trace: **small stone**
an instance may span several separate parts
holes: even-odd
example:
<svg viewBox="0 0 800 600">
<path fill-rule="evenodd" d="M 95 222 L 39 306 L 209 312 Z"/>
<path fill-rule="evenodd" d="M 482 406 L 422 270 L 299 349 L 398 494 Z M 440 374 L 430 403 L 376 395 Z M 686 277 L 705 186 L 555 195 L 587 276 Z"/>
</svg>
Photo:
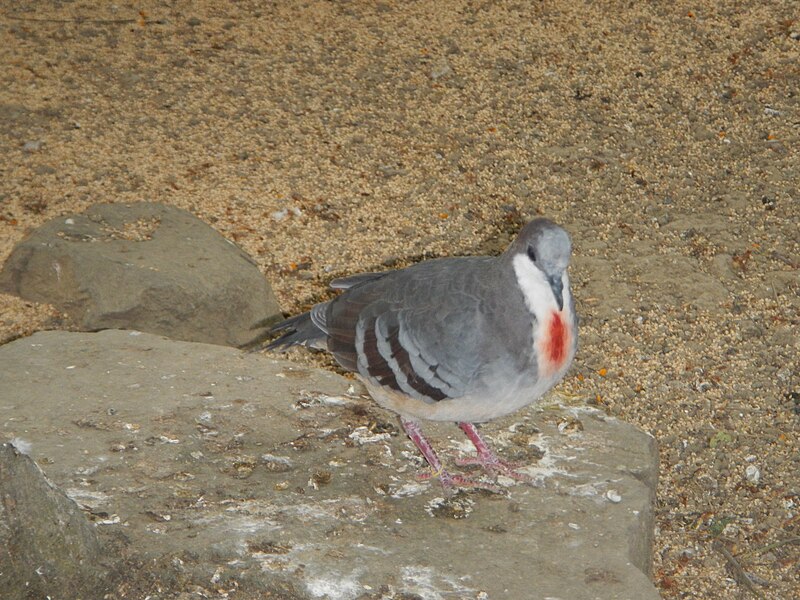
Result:
<svg viewBox="0 0 800 600">
<path fill-rule="evenodd" d="M 360 446 L 367 444 L 387 441 L 391 437 L 389 433 L 373 433 L 368 427 L 362 426 L 356 428 L 348 437 L 356 442 Z"/>
<path fill-rule="evenodd" d="M 579 419 L 571 417 L 569 417 L 560 421 L 558 425 L 558 429 L 559 433 L 566 435 L 581 433 L 584 429 L 583 423 Z"/>
<path fill-rule="evenodd" d="M 35 174 L 40 175 L 48 175 L 56 173 L 56 169 L 48 165 L 38 165 L 34 170 Z"/>
<path fill-rule="evenodd" d="M 265 454 L 260 457 L 269 472 L 286 472 L 292 470 L 293 464 L 289 457 L 272 455 L 273 454 Z"/>
<path fill-rule="evenodd" d="M 383 177 L 389 178 L 397 176 L 406 174 L 406 170 L 399 166 L 389 165 L 379 165 L 378 170 Z"/>
<path fill-rule="evenodd" d="M 14 437 L 9 442 L 19 454 L 26 455 L 30 455 L 32 448 L 32 444 L 24 439 L 18 437 Z"/>
<path fill-rule="evenodd" d="M 469 517 L 473 510 L 475 503 L 472 499 L 462 492 L 457 492 L 456 494 L 447 498 L 439 497 L 434 498 L 425 505 L 425 511 L 432 517 L 440 517 L 455 519 L 464 519 Z"/>
<path fill-rule="evenodd" d="M 611 489 L 606 492 L 605 496 L 608 500 L 613 503 L 621 503 L 622 497 L 617 490 Z"/>
<path fill-rule="evenodd" d="M 330 483 L 332 479 L 332 473 L 329 471 L 319 471 L 315 472 L 309 480 L 309 485 L 311 485 L 315 490 L 322 486 L 326 485 Z"/>
<path fill-rule="evenodd" d="M 43 144 L 42 140 L 32 140 L 24 143 L 22 148 L 24 152 L 29 152 L 27 153 L 35 152 L 40 150 Z"/>
<path fill-rule="evenodd" d="M 433 81 L 449 76 L 453 74 L 453 70 L 446 58 L 439 58 L 431 69 L 430 76 Z"/>
<path fill-rule="evenodd" d="M 760 478 L 760 469 L 755 465 L 751 465 L 746 466 L 745 473 L 745 477 L 747 481 L 753 485 L 758 485 Z"/>
<path fill-rule="evenodd" d="M 696 481 L 701 488 L 707 491 L 714 491 L 718 489 L 719 485 L 716 479 L 707 474 L 703 474 L 698 476 Z"/>
</svg>

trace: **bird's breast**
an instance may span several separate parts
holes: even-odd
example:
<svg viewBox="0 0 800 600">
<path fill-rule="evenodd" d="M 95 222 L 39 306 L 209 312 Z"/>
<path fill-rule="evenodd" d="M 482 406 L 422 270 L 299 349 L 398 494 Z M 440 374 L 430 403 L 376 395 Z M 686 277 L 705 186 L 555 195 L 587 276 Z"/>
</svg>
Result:
<svg viewBox="0 0 800 600">
<path fill-rule="evenodd" d="M 572 323 L 565 311 L 552 310 L 545 318 L 539 338 L 538 351 L 539 365 L 544 375 L 554 375 L 568 366 L 570 359 L 570 352 L 573 345 L 573 338 Z"/>
<path fill-rule="evenodd" d="M 549 362 L 555 365 L 560 365 L 563 361 L 566 355 L 567 348 L 566 344 L 567 340 L 567 332 L 565 323 L 559 313 L 553 312 L 547 325 L 547 329 L 545 343 L 545 351 Z"/>
</svg>

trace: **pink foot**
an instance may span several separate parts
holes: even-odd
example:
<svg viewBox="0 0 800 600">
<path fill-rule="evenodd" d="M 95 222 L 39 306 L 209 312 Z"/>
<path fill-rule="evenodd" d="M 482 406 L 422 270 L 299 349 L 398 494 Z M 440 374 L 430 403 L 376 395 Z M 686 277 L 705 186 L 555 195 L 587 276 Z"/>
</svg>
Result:
<svg viewBox="0 0 800 600">
<path fill-rule="evenodd" d="M 498 493 L 502 490 L 499 487 L 483 481 L 452 474 L 444 470 L 437 473 L 431 472 L 427 472 L 418 473 L 416 477 L 418 480 L 427 481 L 434 478 L 438 478 L 441 484 L 447 491 L 455 488 L 463 488 L 482 489 Z"/>
<path fill-rule="evenodd" d="M 497 457 L 480 435 L 475 425 L 471 423 L 461 422 L 458 425 L 465 433 L 475 447 L 477 452 L 477 457 L 458 458 L 455 463 L 461 466 L 472 465 L 478 465 L 493 476 L 501 474 L 519 481 L 527 482 L 529 483 L 533 481 L 531 477 L 515 470 L 523 464 L 505 461 Z"/>
<path fill-rule="evenodd" d="M 428 441 L 424 436 L 418 423 L 412 420 L 401 417 L 401 424 L 408 435 L 423 455 L 432 469 L 432 473 L 422 473 L 417 476 L 422 480 L 427 480 L 437 477 L 442 485 L 446 490 L 459 487 L 484 489 L 495 492 L 501 491 L 498 487 L 481 481 L 468 478 L 458 475 L 453 475 L 446 471 L 437 455 Z"/>
</svg>

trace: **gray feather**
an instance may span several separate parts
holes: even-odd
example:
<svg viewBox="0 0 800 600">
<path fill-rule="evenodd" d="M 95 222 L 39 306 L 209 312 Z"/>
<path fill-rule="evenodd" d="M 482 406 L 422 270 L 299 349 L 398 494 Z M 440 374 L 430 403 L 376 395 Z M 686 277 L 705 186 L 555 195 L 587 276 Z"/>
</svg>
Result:
<svg viewBox="0 0 800 600">
<path fill-rule="evenodd" d="M 387 275 L 387 272 L 368 272 L 335 279 L 330 282 L 330 287 L 333 289 L 348 289 L 358 285 L 364 283 L 378 279 Z"/>
<path fill-rule="evenodd" d="M 500 258 L 466 257 L 431 260 L 360 283 L 328 303 L 325 322 L 329 328 L 329 349 L 341 364 L 378 383 L 391 379 L 392 388 L 405 390 L 410 385 L 415 391 L 409 395 L 429 401 L 458 397 L 489 384 L 481 379 L 492 366 L 511 365 L 528 370 L 536 368 L 532 353 L 532 328 L 518 328 L 517 323 L 531 323 L 531 317 L 509 269 L 497 268 Z M 404 355 L 402 366 L 385 355 L 391 329 Z M 510 290 L 495 306 L 486 306 L 486 293 L 497 289 Z M 395 375 L 388 378 L 387 369 Z"/>
<path fill-rule="evenodd" d="M 275 350 L 284 351 L 293 346 L 298 345 L 319 348 L 325 348 L 326 333 L 315 324 L 312 315 L 313 310 L 287 319 L 277 324 L 269 330 L 270 334 L 285 332 L 283 335 L 266 346 L 266 350 Z"/>
</svg>

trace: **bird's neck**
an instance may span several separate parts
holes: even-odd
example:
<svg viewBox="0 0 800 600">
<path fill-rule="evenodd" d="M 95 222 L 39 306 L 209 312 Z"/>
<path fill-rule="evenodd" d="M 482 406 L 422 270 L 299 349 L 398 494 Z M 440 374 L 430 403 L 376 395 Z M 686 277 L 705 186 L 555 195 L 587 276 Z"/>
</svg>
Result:
<svg viewBox="0 0 800 600">
<path fill-rule="evenodd" d="M 526 256 L 518 255 L 513 262 L 514 270 L 518 284 L 524 296 L 525 304 L 533 318 L 533 343 L 540 373 L 546 376 L 556 376 L 564 371 L 571 361 L 575 338 L 573 309 L 568 277 L 565 271 L 562 279 L 563 287 L 563 310 L 559 308 L 550 286 L 544 274 L 530 262 Z"/>
</svg>

